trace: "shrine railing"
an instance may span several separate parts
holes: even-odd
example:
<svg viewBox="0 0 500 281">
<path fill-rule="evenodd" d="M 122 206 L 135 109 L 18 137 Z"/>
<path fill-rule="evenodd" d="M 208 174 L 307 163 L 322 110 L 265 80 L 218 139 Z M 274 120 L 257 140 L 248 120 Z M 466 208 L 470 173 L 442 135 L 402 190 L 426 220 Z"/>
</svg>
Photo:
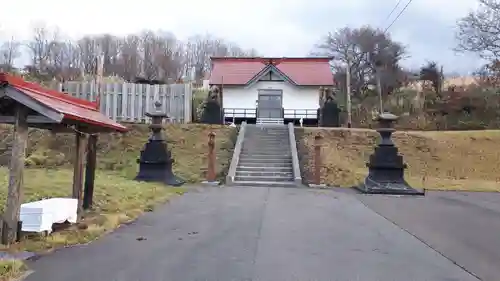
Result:
<svg viewBox="0 0 500 281">
<path fill-rule="evenodd" d="M 255 108 L 224 108 L 224 117 L 227 118 L 256 118 L 257 113 L 257 109 Z"/>
<path fill-rule="evenodd" d="M 317 119 L 317 109 L 284 109 L 283 115 L 284 119 L 301 119 L 299 118 L 308 119 Z M 257 108 L 224 108 L 224 118 L 257 118 Z"/>
<path fill-rule="evenodd" d="M 301 118 L 306 119 L 317 119 L 317 110 L 315 109 L 284 109 L 284 118 L 287 119 L 299 119 Z"/>
</svg>

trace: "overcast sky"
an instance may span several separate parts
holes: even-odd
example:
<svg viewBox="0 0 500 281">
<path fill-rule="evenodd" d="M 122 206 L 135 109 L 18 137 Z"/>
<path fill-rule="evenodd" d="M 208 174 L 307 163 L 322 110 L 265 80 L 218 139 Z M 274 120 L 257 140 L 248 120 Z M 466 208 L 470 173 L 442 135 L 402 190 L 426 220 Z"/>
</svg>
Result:
<svg viewBox="0 0 500 281">
<path fill-rule="evenodd" d="M 393 19 L 385 20 L 398 0 L 254 0 L 250 1 L 210 0 L 149 0 L 135 1 L 101 0 L 70 1 L 54 0 L 24 0 L 22 1 L 7 1 L 1 5 L 4 12 L 0 17 L 0 36 L 5 38 L 13 35 L 21 40 L 29 38 L 32 24 L 37 21 L 44 21 L 50 26 L 57 26 L 68 36 L 76 38 L 85 34 L 113 33 L 119 35 L 136 32 L 146 29 L 171 31 L 182 40 L 194 34 L 207 32 L 234 42 L 245 48 L 254 48 L 266 56 L 305 56 L 310 52 L 314 44 L 326 33 L 346 26 L 357 27 L 366 24 L 382 28 L 388 25 Z M 456 44 L 454 38 L 455 22 L 477 6 L 477 0 L 414 0 L 390 30 L 392 37 L 408 46 L 411 57 L 403 63 L 408 67 L 417 67 L 429 60 L 435 60 L 443 64 L 446 72 L 469 73 L 482 64 L 475 56 L 456 54 L 451 50 Z M 405 6 L 408 0 L 403 0 L 393 17 Z"/>
</svg>

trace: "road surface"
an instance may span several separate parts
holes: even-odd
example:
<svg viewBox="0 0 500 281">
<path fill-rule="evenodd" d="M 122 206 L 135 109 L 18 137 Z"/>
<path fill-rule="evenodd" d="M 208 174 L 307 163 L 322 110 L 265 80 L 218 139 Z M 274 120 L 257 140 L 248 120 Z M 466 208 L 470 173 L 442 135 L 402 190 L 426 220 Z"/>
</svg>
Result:
<svg viewBox="0 0 500 281">
<path fill-rule="evenodd" d="M 419 198 L 375 196 L 359 196 L 360 200 L 372 209 L 414 235 L 457 264 L 485 281 L 495 281 L 500 280 L 500 193 L 428 192 L 427 196 Z"/>
<path fill-rule="evenodd" d="M 29 263 L 33 273 L 27 277 L 27 281 L 137 281 L 141 280 L 154 281 L 248 281 L 308 281 L 350 281 L 453 280 L 468 281 L 477 279 L 445 257 L 360 202 L 356 195 L 327 190 L 272 188 L 205 188 L 188 193 L 142 217 L 133 224 L 122 227 L 115 232 L 91 244 L 61 250 Z"/>
</svg>

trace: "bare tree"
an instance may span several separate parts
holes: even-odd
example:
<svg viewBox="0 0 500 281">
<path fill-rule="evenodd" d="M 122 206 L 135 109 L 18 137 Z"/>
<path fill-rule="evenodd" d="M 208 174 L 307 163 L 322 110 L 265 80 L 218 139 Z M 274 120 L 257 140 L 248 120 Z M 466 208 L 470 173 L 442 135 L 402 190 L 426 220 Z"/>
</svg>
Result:
<svg viewBox="0 0 500 281">
<path fill-rule="evenodd" d="M 229 56 L 234 57 L 239 57 L 256 56 L 257 54 L 256 49 L 245 50 L 233 43 L 227 42 L 221 39 L 208 34 L 209 35 L 197 35 L 189 38 L 186 47 L 186 69 L 195 68 L 195 79 L 201 79 L 206 73 L 210 71 L 210 57 L 214 56 L 221 57 Z"/>
<path fill-rule="evenodd" d="M 500 61 L 496 60 L 494 60 L 491 62 L 486 64 L 479 69 L 475 74 L 476 75 L 478 84 L 483 87 L 490 88 L 488 87 L 496 88 L 500 87 Z"/>
<path fill-rule="evenodd" d="M 94 37 L 86 36 L 78 40 L 78 45 L 80 54 L 81 62 L 81 67 L 86 74 L 90 74 L 94 73 L 97 67 L 96 63 L 96 59 L 100 52 L 100 48 L 98 42 L 98 40 Z"/>
<path fill-rule="evenodd" d="M 125 38 L 120 49 L 120 56 L 119 64 L 122 70 L 121 75 L 125 80 L 131 81 L 142 74 L 140 70 L 140 64 L 141 60 L 139 52 L 141 41 L 140 37 L 136 35 L 130 35 Z"/>
<path fill-rule="evenodd" d="M 20 50 L 20 48 L 21 44 L 12 37 L 9 41 L 3 43 L 0 47 L 0 67 L 4 68 L 5 71 L 11 71 L 14 65 L 16 59 L 21 55 Z"/>
<path fill-rule="evenodd" d="M 389 93 L 401 83 L 404 78 L 404 73 L 399 66 L 399 61 L 406 55 L 406 49 L 402 44 L 393 41 L 388 35 L 381 31 L 368 26 L 354 29 L 347 27 L 328 34 L 315 47 L 314 55 L 333 56 L 332 67 L 336 74 L 337 81 L 340 81 L 341 87 L 345 89 L 345 76 L 346 66 L 349 66 L 349 70 L 351 75 L 351 86 L 354 96 L 361 97 L 367 87 L 375 84 L 374 74 L 377 64 L 382 78 L 383 92 Z"/>
<path fill-rule="evenodd" d="M 46 72 L 48 65 L 48 61 L 50 56 L 51 42 L 53 42 L 53 38 L 51 38 L 51 32 L 44 23 L 39 22 L 34 25 L 33 30 L 33 37 L 31 41 L 29 41 L 27 45 L 31 52 L 32 60 L 32 64 L 33 68 L 40 72 Z"/>
<path fill-rule="evenodd" d="M 141 36 L 141 41 L 140 52 L 141 58 L 140 67 L 143 78 L 150 79 L 160 79 L 161 69 L 159 63 L 160 59 L 161 49 L 164 45 L 161 39 L 154 32 L 150 31 L 145 31 Z"/>
<path fill-rule="evenodd" d="M 164 80 L 173 79 L 177 80 L 185 75 L 194 68 L 198 80 L 210 69 L 210 56 L 253 56 L 257 55 L 256 49 L 245 50 L 235 44 L 230 44 L 223 40 L 210 35 L 194 36 L 185 43 L 180 41 L 170 32 L 161 31 L 157 32 L 145 31 L 140 34 L 133 34 L 123 37 L 119 37 L 108 34 L 85 36 L 76 41 L 64 40 L 58 29 L 49 30 L 44 23 L 37 23 L 33 28 L 33 38 L 27 43 L 32 57 L 32 64 L 27 68 L 41 79 L 76 79 L 83 74 L 95 74 L 97 56 L 104 56 L 104 75 L 110 75 L 119 76 L 128 81 L 132 81 L 139 77 L 153 80 Z"/>
<path fill-rule="evenodd" d="M 155 60 L 155 64 L 158 68 L 159 79 L 171 78 L 175 79 L 179 78 L 182 74 L 183 69 L 184 47 L 183 43 L 176 39 L 176 38 L 172 33 L 166 32 L 159 32 L 158 37 L 159 44 Z"/>
<path fill-rule="evenodd" d="M 471 12 L 465 17 L 458 21 L 458 30 L 456 36 L 459 43 L 456 50 L 477 53 L 480 57 L 491 60 L 500 58 L 500 24 L 498 24 L 498 20 L 500 17 L 500 0 L 478 0 L 479 4 L 479 8 L 475 11 Z"/>
</svg>

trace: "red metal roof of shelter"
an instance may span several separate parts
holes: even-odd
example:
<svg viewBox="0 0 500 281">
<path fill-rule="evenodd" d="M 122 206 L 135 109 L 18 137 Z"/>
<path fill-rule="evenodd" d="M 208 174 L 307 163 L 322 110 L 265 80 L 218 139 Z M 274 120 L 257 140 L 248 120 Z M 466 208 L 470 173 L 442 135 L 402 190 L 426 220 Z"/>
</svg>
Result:
<svg viewBox="0 0 500 281">
<path fill-rule="evenodd" d="M 99 112 L 97 103 L 86 100 L 80 99 L 58 91 L 48 89 L 34 83 L 28 82 L 19 77 L 14 76 L 4 73 L 0 73 L 0 84 L 4 83 L 18 91 L 15 93 L 22 93 L 38 102 L 39 103 L 63 115 L 63 119 L 62 122 L 70 120 L 71 121 L 87 124 L 96 127 L 100 127 L 117 131 L 122 132 L 128 131 L 128 128 L 118 123 Z"/>
<path fill-rule="evenodd" d="M 260 58 L 256 57 L 252 58 L 230 57 L 212 57 L 212 70 L 209 83 L 219 85 L 245 85 L 254 79 L 268 67 L 273 66 L 287 76 L 288 79 L 298 86 L 326 86 L 334 84 L 333 75 L 329 62 L 333 58 L 329 57 L 279 58 Z"/>
</svg>

